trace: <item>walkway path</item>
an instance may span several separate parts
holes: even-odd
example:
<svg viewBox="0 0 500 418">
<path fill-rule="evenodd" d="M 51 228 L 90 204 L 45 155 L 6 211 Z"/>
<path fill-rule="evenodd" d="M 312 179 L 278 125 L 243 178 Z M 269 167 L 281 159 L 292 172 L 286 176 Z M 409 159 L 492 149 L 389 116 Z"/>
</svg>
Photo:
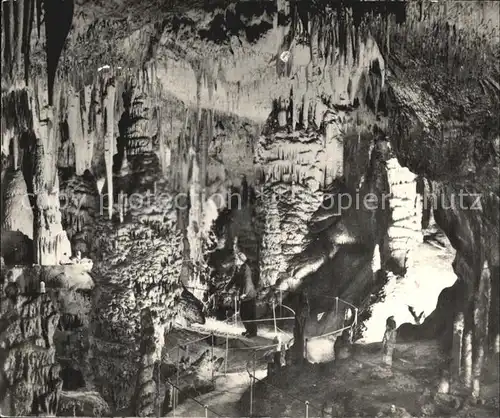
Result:
<svg viewBox="0 0 500 418">
<path fill-rule="evenodd" d="M 221 376 L 217 377 L 214 391 L 197 397 L 197 400 L 204 405 L 208 405 L 210 409 L 218 414 L 218 416 L 226 417 L 233 417 L 248 416 L 248 414 L 243 414 L 239 411 L 238 404 L 242 394 L 246 391 L 250 384 L 250 378 L 246 371 L 241 373 L 229 373 L 225 376 Z M 205 411 L 199 404 L 192 400 L 188 399 L 176 408 L 175 415 L 172 410 L 166 417 L 205 417 Z M 266 375 L 266 370 L 262 369 L 256 371 L 256 378 L 263 379 Z M 209 411 L 208 417 L 216 417 L 217 415 Z"/>
</svg>

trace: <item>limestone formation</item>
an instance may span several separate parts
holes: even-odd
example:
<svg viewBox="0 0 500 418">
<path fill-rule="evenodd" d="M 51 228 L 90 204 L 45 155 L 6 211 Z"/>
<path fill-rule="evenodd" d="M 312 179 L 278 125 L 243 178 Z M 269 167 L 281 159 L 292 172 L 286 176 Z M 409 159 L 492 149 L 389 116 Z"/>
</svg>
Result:
<svg viewBox="0 0 500 418">
<path fill-rule="evenodd" d="M 61 381 L 58 374 L 53 337 L 60 315 L 50 294 L 46 293 L 33 299 L 20 295 L 16 304 L 2 299 L 1 310 L 2 317 L 11 318 L 10 324 L 4 329 L 0 335 L 5 354 L 2 358 L 3 379 L 6 384 L 3 400 L 0 404 L 2 414 L 10 415 L 20 415 L 43 414 L 54 415 L 57 411 L 58 399 L 61 389 Z M 17 366 L 23 364 L 22 368 Z"/>
<path fill-rule="evenodd" d="M 92 288 L 90 269 L 96 281 L 91 301 L 91 328 L 84 325 L 74 351 L 87 353 L 79 358 L 88 387 L 100 393 L 79 411 L 105 410 L 99 396 L 109 405 L 108 415 L 131 412 L 154 415 L 151 398 L 153 354 L 138 352 L 142 311 L 156 316 L 154 337 L 161 347 L 165 329 L 205 320 L 199 301 L 180 282 L 206 287 L 209 281 L 224 282 L 232 245 L 236 238 L 248 254 L 260 289 L 269 296 L 277 291 L 307 290 L 313 306 L 324 319 L 310 322 L 312 331 L 336 326 L 341 319 L 332 300 L 337 295 L 361 308 L 358 334 L 379 340 L 389 313 L 397 323 L 414 320 L 407 307 L 429 315 L 423 323 L 401 329 L 414 336 L 438 339 L 453 360 L 451 373 L 431 375 L 442 392 L 451 392 L 460 373 L 470 395 L 482 402 L 482 385 L 488 346 L 497 351 L 500 339 L 498 311 L 499 131 L 498 4 L 494 2 L 419 1 L 415 2 L 270 2 L 230 2 L 170 2 L 165 8 L 148 1 L 119 0 L 114 2 L 9 0 L 2 2 L 2 186 L 2 260 L 9 266 L 19 264 L 5 281 L 1 322 L 20 328 L 1 373 L 0 400 L 8 393 L 6 414 L 57 413 L 60 381 L 46 319 L 53 311 L 44 305 L 58 285 Z M 364 391 L 360 383 L 341 382 L 364 374 L 362 368 L 354 373 L 347 366 L 331 379 L 339 415 L 407 416 L 410 406 L 393 405 Z M 431 401 L 427 395 L 421 412 L 429 415 L 486 414 L 498 398 L 469 406 L 474 410 L 457 411 L 452 395 L 445 393 Z M 379 385 L 399 385 L 401 376 L 414 393 L 400 397 L 406 403 L 421 387 L 416 377 L 375 371 Z M 230 210 L 213 197 L 253 188 L 257 198 L 247 198 L 242 210 Z M 371 194 L 381 199 L 376 209 L 343 207 L 341 195 L 363 198 Z M 457 280 L 450 267 L 452 257 L 458 282 L 447 309 L 432 309 L 440 290 Z M 216 235 L 223 235 L 221 249 L 220 271 L 210 272 L 205 253 L 213 250 Z M 291 402 L 264 415 L 298 416 L 304 412 L 303 402 Z M 31 193 L 32 223 L 22 197 Z M 143 362 L 137 391 L 134 386 L 142 353 Z M 386 335 L 388 359 L 395 338 Z M 425 207 L 425 194 L 431 195 L 432 211 Z M 259 402 L 259 406 L 278 408 L 277 402 Z M 300 341 L 308 331 L 299 320 Z M 393 151 L 388 162 L 384 154 L 389 142 Z M 46 294 L 39 294 L 39 282 L 46 283 Z M 269 298 L 262 298 L 262 310 L 269 309 Z M 160 399 L 166 382 L 158 382 Z M 129 402 L 137 394 L 136 412 Z M 290 371 L 291 382 L 303 381 Z M 71 316 L 62 327 L 78 321 Z M 250 188 L 239 180 L 245 174 Z M 72 260 L 72 251 L 84 253 Z"/>
<path fill-rule="evenodd" d="M 27 186 L 22 171 L 18 170 L 9 173 L 8 178 L 5 179 L 7 184 L 5 191 L 3 207 L 4 209 L 2 231 L 18 231 L 26 235 L 29 239 L 33 239 L 33 214 L 32 207 L 28 193 Z"/>
<path fill-rule="evenodd" d="M 156 385 L 153 379 L 154 365 L 155 360 L 154 355 L 156 351 L 155 331 L 154 320 L 149 309 L 144 309 L 141 313 L 141 360 L 137 377 L 135 401 L 135 414 L 138 416 L 152 416 L 157 408 L 155 408 L 155 399 Z"/>
<path fill-rule="evenodd" d="M 59 186 L 57 180 L 53 190 L 48 190 L 44 189 L 37 194 L 35 207 L 34 228 L 34 256 L 37 264 L 46 265 L 56 265 L 61 263 L 68 262 L 72 254 L 71 249 L 71 245 L 66 233 L 62 227 L 59 197 Z"/>
<path fill-rule="evenodd" d="M 404 275 L 407 271 L 412 250 L 423 238 L 421 222 L 422 218 L 422 210 L 421 199 L 417 192 L 417 176 L 407 169 L 400 166 L 396 158 L 392 158 L 387 163 L 388 176 L 391 196 L 389 199 L 392 221 L 387 233 L 385 244 L 387 248 L 387 253 L 390 258 L 382 261 L 382 264 L 388 269 L 399 275 Z"/>
<path fill-rule="evenodd" d="M 94 227 L 94 223 L 97 217 L 102 215 L 102 203 L 99 197 L 96 182 L 90 171 L 86 170 L 82 176 L 74 175 L 61 183 L 60 203 L 61 205 L 61 218 L 68 236 L 72 243 L 74 248 L 80 249 L 84 248 L 84 253 L 87 253 L 88 243 L 92 238 Z"/>
<path fill-rule="evenodd" d="M 106 172 L 108 207 L 108 218 L 112 220 L 113 208 L 113 178 L 112 173 L 114 149 L 114 143 L 115 139 L 114 134 L 114 127 L 115 123 L 114 116 L 115 95 L 116 89 L 114 85 L 114 80 L 109 80 L 106 88 L 106 92 L 104 102 L 105 139 L 104 144 L 104 156 Z"/>
<path fill-rule="evenodd" d="M 335 142 L 338 138 L 332 138 L 326 145 L 321 137 L 297 132 L 289 135 L 277 133 L 270 138 L 260 137 L 256 152 L 256 160 L 262 180 L 257 206 L 265 229 L 262 235 L 262 250 L 260 256 L 261 279 L 264 285 L 274 284 L 287 267 L 287 260 L 303 250 L 305 243 L 304 239 L 308 231 L 307 224 L 314 212 L 318 209 L 323 197 L 320 189 L 324 184 L 325 178 L 331 178 L 329 168 L 332 155 L 328 147 L 331 141 Z"/>
</svg>

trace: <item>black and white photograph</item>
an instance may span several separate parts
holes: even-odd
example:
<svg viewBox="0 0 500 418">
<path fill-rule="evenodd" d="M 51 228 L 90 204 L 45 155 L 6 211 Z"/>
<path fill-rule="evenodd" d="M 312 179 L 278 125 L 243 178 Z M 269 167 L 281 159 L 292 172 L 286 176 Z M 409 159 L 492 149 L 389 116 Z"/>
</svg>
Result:
<svg viewBox="0 0 500 418">
<path fill-rule="evenodd" d="M 500 313 L 500 0 L 1 0 L 0 418 L 20 417 L 333 418 L 491 418 L 499 416 Z"/>
</svg>

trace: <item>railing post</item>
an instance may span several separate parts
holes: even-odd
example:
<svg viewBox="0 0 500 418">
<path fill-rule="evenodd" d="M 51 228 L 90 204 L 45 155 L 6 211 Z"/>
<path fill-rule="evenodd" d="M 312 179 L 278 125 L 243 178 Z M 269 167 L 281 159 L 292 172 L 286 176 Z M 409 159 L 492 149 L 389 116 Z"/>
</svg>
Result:
<svg viewBox="0 0 500 418">
<path fill-rule="evenodd" d="M 158 367 L 157 372 L 157 392 L 156 396 L 157 408 L 157 417 L 160 418 L 161 416 L 161 408 L 160 393 L 161 369 L 161 361 L 159 362 L 157 362 Z"/>
<path fill-rule="evenodd" d="M 211 361 L 212 383 L 214 379 L 214 343 L 215 345 L 214 335 L 215 334 L 211 333 Z"/>
<path fill-rule="evenodd" d="M 228 342 L 229 340 L 228 333 L 226 333 L 226 339 L 225 356 L 225 368 L 224 372 L 226 376 L 227 375 L 228 359 Z"/>
<path fill-rule="evenodd" d="M 338 299 L 340 298 L 336 297 L 335 298 L 335 307 L 336 315 L 338 315 L 338 304 L 339 300 Z"/>
<path fill-rule="evenodd" d="M 304 349 L 304 357 L 307 362 L 308 359 L 308 343 L 309 339 L 307 338 L 305 338 Z"/>
<path fill-rule="evenodd" d="M 272 304 L 273 314 L 274 326 L 274 330 L 276 336 L 277 334 L 277 323 L 276 319 L 275 304 L 273 300 Z"/>
<path fill-rule="evenodd" d="M 256 350 L 253 350 L 253 370 L 251 378 L 251 382 L 250 399 L 250 417 L 254 416 L 253 415 L 253 394 L 255 379 L 256 359 Z"/>
<path fill-rule="evenodd" d="M 255 377 L 256 369 L 256 350 L 254 350 L 253 353 L 253 373 Z"/>
<path fill-rule="evenodd" d="M 283 292 L 281 288 L 280 291 L 280 301 L 279 299 L 280 307 L 280 317 L 284 316 L 283 315 L 282 309 L 283 305 Z"/>
<path fill-rule="evenodd" d="M 178 345 L 177 365 L 176 379 L 176 383 L 177 387 L 179 386 L 179 382 L 180 366 L 180 345 Z"/>
<path fill-rule="evenodd" d="M 206 405 L 204 406 L 205 414 L 205 418 L 208 418 L 208 406 Z"/>
<path fill-rule="evenodd" d="M 305 417 L 308 418 L 309 416 L 309 401 L 305 401 Z"/>
<path fill-rule="evenodd" d="M 254 377 L 255 376 L 251 375 L 250 382 L 250 407 L 249 416 L 252 417 L 253 415 L 253 391 L 254 381 Z"/>
<path fill-rule="evenodd" d="M 172 384 L 172 399 L 173 415 L 175 418 L 176 414 L 176 389 Z"/>
<path fill-rule="evenodd" d="M 235 320 L 235 323 L 234 324 L 236 328 L 237 324 L 238 309 L 237 296 L 234 297 L 235 305 L 235 312 L 234 316 Z"/>
<path fill-rule="evenodd" d="M 180 367 L 180 345 L 178 345 L 177 366 L 176 380 L 176 384 L 177 388 L 175 388 L 175 386 L 173 391 L 174 395 L 174 400 L 176 407 L 178 403 L 178 389 L 176 389 L 179 387 Z M 175 415 L 175 407 L 174 409 L 174 417 Z"/>
</svg>

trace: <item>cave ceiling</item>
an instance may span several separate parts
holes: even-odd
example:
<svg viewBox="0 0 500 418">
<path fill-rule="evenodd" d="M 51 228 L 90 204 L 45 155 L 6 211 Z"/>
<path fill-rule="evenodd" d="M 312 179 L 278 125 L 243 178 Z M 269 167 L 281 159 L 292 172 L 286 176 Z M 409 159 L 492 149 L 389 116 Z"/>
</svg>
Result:
<svg viewBox="0 0 500 418">
<path fill-rule="evenodd" d="M 499 3 L 484 1 L 346 1 L 320 0 L 304 2 L 268 1 L 149 1 L 117 0 L 109 1 L 75 0 L 72 24 L 57 66 L 58 77 L 86 82 L 96 76 L 99 68 L 106 66 L 123 71 L 136 71 L 153 63 L 162 88 L 187 104 L 224 111 L 262 123 L 270 116 L 273 100 L 289 95 L 292 88 L 297 97 L 308 87 L 303 69 L 297 64 L 299 71 L 288 73 L 281 68 L 280 53 L 288 48 L 293 37 L 297 57 L 301 44 L 307 44 L 307 20 L 319 16 L 319 31 L 335 33 L 337 48 L 343 42 L 342 33 L 352 31 L 352 39 L 370 34 L 384 59 L 385 93 L 395 109 L 389 133 L 393 141 L 399 137 L 413 137 L 424 143 L 420 150 L 429 154 L 447 135 L 462 137 L 479 144 L 472 152 L 497 155 L 500 131 L 497 116 L 500 105 L 499 59 Z M 412 149 L 397 156 L 415 172 L 442 179 L 443 175 L 437 166 L 411 155 Z M 44 38 L 35 27 L 31 34 L 30 61 L 36 72 L 45 72 Z M 466 167 L 446 175 L 452 178 L 463 178 L 464 182 L 477 182 L 477 176 L 498 192 L 498 183 L 485 181 L 498 173 L 498 166 L 483 173 Z M 323 95 L 324 83 L 319 82 L 314 86 L 317 96 Z M 196 83 L 204 84 L 206 90 L 197 96 Z M 322 72 L 327 73 L 328 57 Z M 339 58 L 337 52 L 329 62 Z"/>
</svg>

